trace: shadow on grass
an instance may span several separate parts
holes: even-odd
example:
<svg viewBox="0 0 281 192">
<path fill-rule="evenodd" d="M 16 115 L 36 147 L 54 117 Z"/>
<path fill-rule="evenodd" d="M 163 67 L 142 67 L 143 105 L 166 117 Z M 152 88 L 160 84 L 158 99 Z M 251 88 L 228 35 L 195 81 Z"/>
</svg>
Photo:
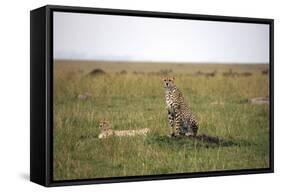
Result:
<svg viewBox="0 0 281 192">
<path fill-rule="evenodd" d="M 151 135 L 146 137 L 145 139 L 145 143 L 149 145 L 157 145 L 160 147 L 169 147 L 178 148 L 176 147 L 183 148 L 181 147 L 190 148 L 211 148 L 226 147 L 239 146 L 237 147 L 247 146 L 251 146 L 256 145 L 255 143 L 240 139 L 228 138 L 220 138 L 203 134 L 201 135 L 197 135 L 196 137 L 192 136 L 186 137 L 188 136 L 176 137 L 170 137 L 166 135 Z M 97 135 L 81 135 L 78 140 L 82 141 L 91 140 L 100 141 L 100 140 Z M 123 137 L 119 139 L 125 139 L 130 138 L 132 137 Z"/>
<path fill-rule="evenodd" d="M 199 148 L 214 148 L 221 147 L 242 146 L 248 146 L 253 145 L 255 144 L 245 141 L 241 140 L 225 139 L 220 138 L 216 137 L 213 137 L 205 135 L 199 135 L 195 137 L 177 137 L 161 136 L 153 135 L 155 136 L 151 136 L 146 139 L 147 144 L 152 144 L 157 145 L 161 147 L 174 147 Z"/>
</svg>

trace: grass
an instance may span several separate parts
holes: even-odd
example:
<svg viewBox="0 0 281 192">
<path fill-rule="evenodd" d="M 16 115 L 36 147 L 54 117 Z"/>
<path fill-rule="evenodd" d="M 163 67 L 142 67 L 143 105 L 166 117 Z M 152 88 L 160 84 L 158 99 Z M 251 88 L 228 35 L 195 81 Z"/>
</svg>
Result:
<svg viewBox="0 0 281 192">
<path fill-rule="evenodd" d="M 86 62 L 56 61 L 54 65 L 54 167 L 53 175 L 55 180 L 81 179 L 141 175 L 146 175 L 193 172 L 260 168 L 269 168 L 269 105 L 253 105 L 246 102 L 248 98 L 261 97 L 267 97 L 269 93 L 269 80 L 267 75 L 262 75 L 260 71 L 267 67 L 266 65 L 230 65 L 208 64 L 204 65 L 178 64 L 117 63 L 106 62 Z M 206 134 L 224 139 L 228 143 L 213 144 L 184 138 L 178 139 L 168 138 L 169 128 L 165 107 L 164 90 L 160 75 L 149 75 L 148 72 L 156 72 L 162 69 L 172 69 L 175 77 L 177 86 L 181 89 L 193 112 L 199 121 L 199 134 Z M 103 140 L 96 139 L 99 133 L 98 122 L 104 118 L 111 121 L 115 130 L 149 128 L 151 131 L 147 137 L 110 138 Z M 239 72 L 251 72 L 252 76 L 226 77 L 220 74 L 230 69 Z M 216 70 L 220 73 L 214 77 L 193 76 L 198 70 L 208 72 Z M 101 68 L 106 71 L 106 75 L 88 76 L 88 72 L 96 68 Z M 86 92 L 92 93 L 92 97 L 83 100 L 76 97 Z M 143 71 L 145 75 L 135 75 L 132 71 Z M 125 69 L 127 74 L 121 75 L 117 73 Z"/>
</svg>

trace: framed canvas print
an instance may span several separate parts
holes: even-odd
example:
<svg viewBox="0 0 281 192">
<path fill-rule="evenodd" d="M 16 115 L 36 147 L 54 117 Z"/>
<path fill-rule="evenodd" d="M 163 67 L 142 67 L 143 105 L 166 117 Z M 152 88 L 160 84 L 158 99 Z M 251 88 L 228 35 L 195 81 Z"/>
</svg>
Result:
<svg viewBox="0 0 281 192">
<path fill-rule="evenodd" d="M 52 186 L 182 178 L 261 173 L 273 173 L 273 20 L 269 19 L 154 12 L 58 6 L 49 5 L 31 11 L 31 99 L 30 176 L 31 181 L 46 186 Z"/>
</svg>

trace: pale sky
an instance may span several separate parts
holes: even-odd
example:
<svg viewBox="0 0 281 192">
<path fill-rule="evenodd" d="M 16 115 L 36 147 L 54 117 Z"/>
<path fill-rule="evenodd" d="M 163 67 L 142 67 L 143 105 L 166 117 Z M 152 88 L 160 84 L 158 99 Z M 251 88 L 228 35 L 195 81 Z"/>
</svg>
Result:
<svg viewBox="0 0 281 192">
<path fill-rule="evenodd" d="M 72 13 L 54 12 L 54 59 L 105 60 L 147 61 L 186 62 L 213 62 L 236 63 L 269 63 L 269 25 L 263 24 L 238 23 L 174 19 L 124 16 Z"/>
</svg>

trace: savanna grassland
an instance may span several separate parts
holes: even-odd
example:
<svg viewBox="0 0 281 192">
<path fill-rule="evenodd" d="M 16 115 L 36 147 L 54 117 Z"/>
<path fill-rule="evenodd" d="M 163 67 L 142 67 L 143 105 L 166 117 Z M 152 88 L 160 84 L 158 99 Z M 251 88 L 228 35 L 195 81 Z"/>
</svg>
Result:
<svg viewBox="0 0 281 192">
<path fill-rule="evenodd" d="M 267 69 L 268 65 L 193 64 L 147 63 L 103 62 L 61 61 L 54 61 L 54 108 L 53 171 L 54 180 L 81 179 L 141 175 L 147 175 L 241 169 L 264 168 L 269 167 L 269 104 L 251 104 L 248 99 L 269 96 L 269 75 L 261 72 Z M 198 134 L 205 134 L 218 137 L 230 142 L 215 144 L 183 138 L 168 138 L 169 128 L 165 106 L 164 90 L 161 77 L 166 74 L 175 76 L 177 86 L 182 92 L 185 98 L 199 122 Z M 118 138 L 114 137 L 101 140 L 97 138 L 99 133 L 99 120 L 108 119 L 116 130 L 149 128 L 151 131 L 147 137 L 142 136 Z M 100 69 L 106 73 L 89 75 L 88 74 L 95 69 Z"/>
</svg>

